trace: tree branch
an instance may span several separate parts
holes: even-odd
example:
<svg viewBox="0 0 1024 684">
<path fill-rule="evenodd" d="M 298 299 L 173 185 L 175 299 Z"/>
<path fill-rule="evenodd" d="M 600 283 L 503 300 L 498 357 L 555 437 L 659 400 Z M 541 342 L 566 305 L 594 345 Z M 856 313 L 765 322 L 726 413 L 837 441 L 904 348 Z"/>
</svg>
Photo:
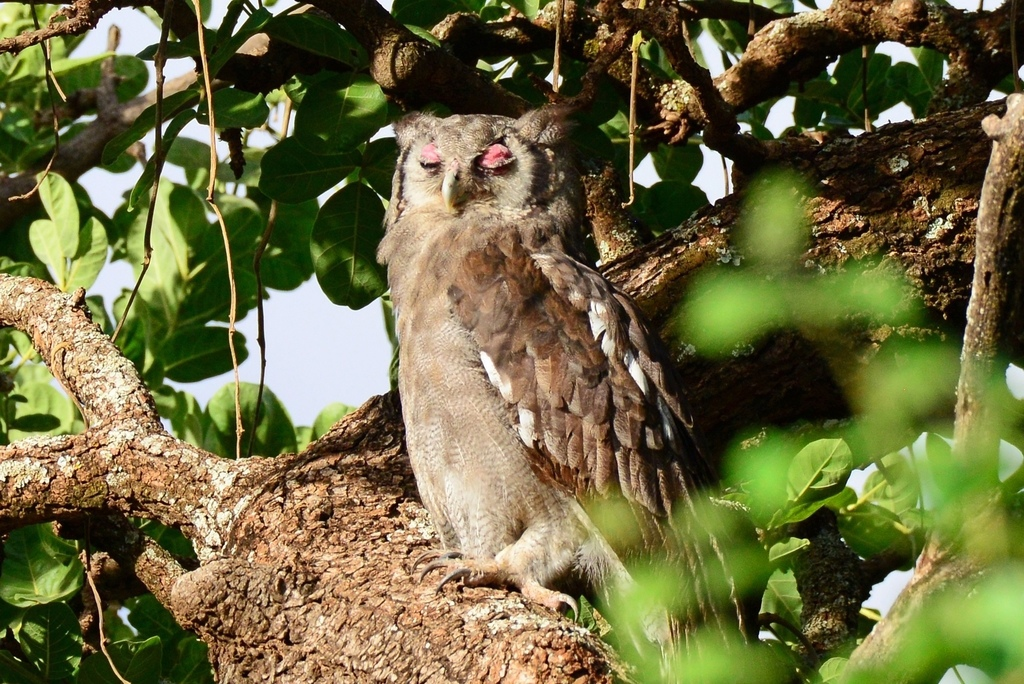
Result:
<svg viewBox="0 0 1024 684">
<path fill-rule="evenodd" d="M 1007 112 L 1002 118 L 991 114 L 983 120 L 984 130 L 994 142 L 979 206 L 974 282 L 967 314 L 956 415 L 954 453 L 961 464 L 984 473 L 978 480 L 984 483 L 991 479 L 988 504 L 983 511 L 971 510 L 971 517 L 985 516 L 999 500 L 995 466 L 999 432 L 993 418 L 994 408 L 993 377 L 998 375 L 1000 359 L 1021 348 L 1023 317 L 1021 301 L 1024 284 L 1024 200 L 1021 190 L 1024 179 L 1024 96 L 1014 95 L 1007 99 Z M 937 594 L 954 591 L 966 597 L 986 569 L 984 561 L 974 557 L 960 544 L 959 531 L 939 530 L 919 557 L 914 577 L 898 598 L 889 615 L 879 623 L 849 661 L 850 673 L 867 677 L 883 671 L 889 682 L 915 682 L 936 679 L 955 662 L 931 661 L 908 664 L 899 657 L 906 650 L 912 631 L 909 626 Z"/>
<path fill-rule="evenodd" d="M 70 181 L 74 181 L 86 172 L 99 165 L 104 147 L 112 139 L 129 128 L 143 111 L 155 102 L 155 90 L 121 104 L 113 109 L 100 109 L 95 120 L 90 123 L 73 138 L 66 141 L 62 139 L 59 152 L 50 171 L 58 173 Z M 9 199 L 29 192 L 35 185 L 35 173 L 46 165 L 41 163 L 35 170 L 10 177 L 0 175 L 0 233 L 13 226 L 16 220 L 38 204 L 38 196 L 34 194 L 28 199 L 13 202 Z M 195 81 L 195 74 L 185 74 L 168 82 L 164 88 L 164 97 L 188 89 Z"/>
<path fill-rule="evenodd" d="M 973 229 L 989 146 L 980 130 L 981 118 L 1000 109 L 1003 103 L 989 103 L 967 110 L 937 115 L 922 121 L 889 125 L 857 138 L 838 138 L 819 145 L 804 137 L 775 142 L 775 158 L 788 157 L 815 193 L 806 210 L 812 233 L 811 244 L 799 262 L 807 268 L 829 271 L 856 264 L 883 278 L 903 273 L 909 283 L 907 299 L 920 301 L 932 316 L 923 333 L 935 335 L 955 334 L 964 327 L 974 249 Z M 604 269 L 607 276 L 636 298 L 665 339 L 675 340 L 685 387 L 714 452 L 722 449 L 739 429 L 849 416 L 843 383 L 878 348 L 880 339 L 866 332 L 841 341 L 846 346 L 831 353 L 792 332 L 766 339 L 751 353 L 713 363 L 685 351 L 685 340 L 678 340 L 675 313 L 696 273 L 705 268 L 729 269 L 740 254 L 732 241 L 731 228 L 738 222 L 744 199 L 741 191 L 703 210 L 679 227 Z M 914 439 L 909 435 L 893 435 L 894 445 L 902 438 Z"/>
<path fill-rule="evenodd" d="M 76 0 L 68 6 L 57 11 L 46 27 L 35 31 L 30 31 L 0 40 L 0 54 L 8 54 L 15 55 L 28 48 L 55 37 L 62 36 L 77 35 L 95 28 L 101 18 L 111 10 L 122 7 L 131 7 L 137 4 L 128 0 Z M 64 21 L 54 21 L 60 17 Z"/>
<path fill-rule="evenodd" d="M 193 628 L 210 646 L 211 658 L 220 681 L 267 679 L 283 682 L 393 675 L 396 682 L 437 678 L 498 683 L 508 678 L 550 682 L 607 682 L 626 679 L 608 648 L 596 636 L 512 593 L 488 589 L 436 592 L 433 584 L 418 585 L 406 568 L 408 559 L 435 540 L 425 512 L 415 500 L 415 483 L 404 455 L 399 407 L 394 396 L 374 398 L 302 454 L 269 459 L 225 460 L 167 435 L 134 368 L 88 318 L 78 296 L 68 297 L 40 280 L 0 275 L 0 323 L 15 325 L 29 333 L 36 346 L 96 424 L 82 435 L 25 439 L 0 450 L 0 532 L 47 519 L 79 522 L 92 513 L 97 521 L 112 513 L 147 517 L 181 529 L 195 547 L 201 565 L 189 572 L 137 531 L 120 539 L 101 534 L 89 535 L 133 571 L 185 627 Z"/>
<path fill-rule="evenodd" d="M 370 74 L 386 93 L 408 109 L 415 109 L 436 101 L 443 101 L 454 113 L 490 113 L 517 116 L 529 108 L 526 101 L 509 92 L 447 52 L 416 36 L 392 17 L 390 13 L 373 0 L 313 0 L 310 4 L 326 12 L 353 34 L 370 55 Z"/>
</svg>

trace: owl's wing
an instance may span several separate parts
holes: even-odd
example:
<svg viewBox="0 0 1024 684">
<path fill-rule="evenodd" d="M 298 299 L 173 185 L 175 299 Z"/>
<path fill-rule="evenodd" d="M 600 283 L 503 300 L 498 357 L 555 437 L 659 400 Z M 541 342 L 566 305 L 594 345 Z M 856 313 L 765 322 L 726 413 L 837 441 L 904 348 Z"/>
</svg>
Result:
<svg viewBox="0 0 1024 684">
<path fill-rule="evenodd" d="M 671 513 L 673 504 L 689 498 L 693 487 L 709 483 L 711 475 L 689 412 L 659 341 L 646 330 L 633 303 L 593 270 L 561 253 L 550 251 L 528 252 L 519 240 L 517 230 L 509 230 L 507 236 L 469 255 L 449 292 L 453 312 L 479 344 L 481 362 L 488 377 L 509 406 L 510 419 L 532 457 L 534 469 L 585 499 L 619 490 L 626 498 L 660 518 Z"/>
</svg>

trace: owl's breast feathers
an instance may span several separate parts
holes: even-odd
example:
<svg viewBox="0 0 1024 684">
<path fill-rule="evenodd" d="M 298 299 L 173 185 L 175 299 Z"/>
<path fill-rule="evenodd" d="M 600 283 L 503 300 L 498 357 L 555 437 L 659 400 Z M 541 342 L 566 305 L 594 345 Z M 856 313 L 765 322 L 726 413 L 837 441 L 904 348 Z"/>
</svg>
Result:
<svg viewBox="0 0 1024 684">
<path fill-rule="evenodd" d="M 465 256 L 455 271 L 448 291 L 453 313 L 476 341 L 485 373 L 505 402 L 536 473 L 584 501 L 619 492 L 636 508 L 637 504 L 658 519 L 670 515 L 673 505 L 689 500 L 694 488 L 712 482 L 712 476 L 664 349 L 641 321 L 634 304 L 593 270 L 555 250 L 528 251 L 521 241 L 521 232 L 511 229 Z"/>
</svg>

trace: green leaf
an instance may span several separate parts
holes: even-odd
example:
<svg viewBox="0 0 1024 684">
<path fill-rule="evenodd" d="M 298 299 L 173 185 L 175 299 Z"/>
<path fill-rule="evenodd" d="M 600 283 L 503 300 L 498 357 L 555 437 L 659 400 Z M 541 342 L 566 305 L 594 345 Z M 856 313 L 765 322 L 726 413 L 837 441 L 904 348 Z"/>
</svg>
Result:
<svg viewBox="0 0 1024 684">
<path fill-rule="evenodd" d="M 820 123 L 825 110 L 825 105 L 818 101 L 802 94 L 798 94 L 795 99 L 794 106 L 794 123 L 798 126 L 805 129 L 812 129 L 817 128 Z"/>
<path fill-rule="evenodd" d="M 167 150 L 166 163 L 180 167 L 184 170 L 189 186 L 197 190 L 201 189 L 205 192 L 209 178 L 210 147 L 208 143 L 190 138 L 179 136 Z"/>
<path fill-rule="evenodd" d="M 946 59 L 945 55 L 938 51 L 930 48 L 919 47 L 909 49 L 914 56 L 925 80 L 934 90 L 942 83 L 943 76 Z"/>
<path fill-rule="evenodd" d="M 47 219 L 37 219 L 29 226 L 29 239 L 33 252 L 39 260 L 48 267 L 55 283 L 59 288 L 66 291 L 66 287 L 68 275 L 67 256 L 63 251 L 60 235 L 60 231 L 54 221 Z"/>
<path fill-rule="evenodd" d="M 151 197 L 153 183 L 156 173 L 156 164 L 157 160 L 155 156 L 150 156 L 143 170 L 131 191 L 127 205 L 128 210 L 133 210 L 142 200 Z M 196 112 L 190 109 L 179 113 L 171 120 L 163 131 L 161 137 L 161 145 L 164 150 L 171 150 L 181 130 L 196 117 Z M 209 163 L 208 157 L 205 163 Z"/>
<path fill-rule="evenodd" d="M 78 240 L 80 224 L 79 212 L 73 189 L 70 183 L 57 173 L 50 172 L 46 174 L 39 187 L 39 193 L 40 199 L 48 215 L 56 226 L 58 245 L 63 257 L 69 257 L 75 254 L 78 248 Z"/>
<path fill-rule="evenodd" d="M 176 390 L 169 386 L 165 385 L 152 390 L 161 417 L 170 420 L 172 430 L 175 436 L 194 444 L 200 444 L 207 427 L 203 420 L 204 414 L 202 408 L 194 396 L 184 391 Z"/>
<path fill-rule="evenodd" d="M 154 637 L 159 638 L 163 644 L 172 644 L 187 634 L 177 623 L 171 613 L 151 594 L 144 594 L 125 601 L 125 607 L 129 609 L 128 620 L 137 631 L 140 637 L 148 639 Z"/>
<path fill-rule="evenodd" d="M 695 145 L 660 145 L 651 155 L 653 165 L 661 180 L 666 181 L 677 181 L 687 184 L 692 184 L 700 171 L 704 161 L 703 154 L 700 147 Z"/>
<path fill-rule="evenodd" d="M 681 337 L 695 345 L 705 354 L 738 355 L 742 350 L 738 346 L 751 344 L 785 318 L 785 297 L 780 285 L 751 273 L 742 271 L 723 273 L 713 271 L 700 280 L 698 292 L 684 302 L 683 314 L 678 317 Z M 727 249 L 718 257 L 723 265 L 732 265 L 739 261 L 739 254 Z"/>
<path fill-rule="evenodd" d="M 11 532 L 4 546 L 4 558 L 0 574 L 4 578 L 0 585 L 0 598 L 13 606 L 26 608 L 38 604 L 45 604 L 69 599 L 81 589 L 83 581 L 83 567 L 77 556 L 78 550 L 75 544 L 55 536 L 49 523 L 25 527 Z"/>
<path fill-rule="evenodd" d="M 397 144 L 395 138 L 387 137 L 370 141 L 365 148 L 360 166 L 360 178 L 370 185 L 378 194 L 385 198 L 391 198 L 391 186 L 398 154 Z"/>
<path fill-rule="evenodd" d="M 51 377 L 47 374 L 45 380 L 29 382 L 21 384 L 20 380 L 26 369 L 24 367 L 19 375 L 18 393 L 26 400 L 18 404 L 14 424 L 20 423 L 21 419 L 34 414 L 44 414 L 55 418 L 59 421 L 57 426 L 44 431 L 50 434 L 66 434 L 71 432 L 75 422 L 75 408 L 69 398 L 51 384 Z M 30 435 L 12 424 L 9 437 L 13 440 L 21 439 Z M 38 428 L 39 424 L 33 418 L 34 427 Z M 32 432 L 38 432 L 35 428 Z"/>
<path fill-rule="evenodd" d="M 121 675 L 134 684 L 160 684 L 162 645 L 160 637 L 152 637 L 143 641 L 118 641 L 109 645 L 108 650 Z M 100 652 L 85 659 L 82 663 L 78 684 L 120 684 L 120 680 L 114 675 L 105 656 Z"/>
<path fill-rule="evenodd" d="M 796 581 L 792 572 L 775 570 L 769 579 L 762 602 L 761 613 L 773 613 L 780 616 L 793 625 L 800 625 L 800 615 L 802 607 L 802 602 L 796 585 Z"/>
<path fill-rule="evenodd" d="M 819 668 L 818 673 L 821 679 L 821 684 L 837 684 L 843 680 L 843 674 L 849 659 L 841 657 L 834 657 L 829 659 Z"/>
<path fill-rule="evenodd" d="M 261 6 L 250 14 L 239 28 L 228 40 L 216 45 L 215 51 L 208 61 L 210 73 L 216 75 L 225 64 L 233 57 L 249 38 L 262 31 L 264 26 L 274 17 L 268 10 Z"/>
<path fill-rule="evenodd" d="M 657 234 L 675 228 L 700 208 L 708 204 L 708 199 L 704 191 L 688 182 L 674 181 L 661 181 L 642 192 L 640 200 L 640 214 Z"/>
<path fill-rule="evenodd" d="M 232 369 L 232 362 L 228 340 L 227 328 L 212 326 L 198 326 L 179 329 L 160 347 L 160 357 L 163 362 L 166 377 L 177 382 L 194 382 L 219 375 Z M 244 335 L 236 331 L 234 338 L 238 362 L 242 363 L 247 357 Z"/>
<path fill-rule="evenodd" d="M 789 468 L 787 490 L 790 500 L 796 502 L 821 501 L 843 491 L 853 467 L 852 454 L 847 444 L 842 439 L 822 439 L 809 444 L 797 454 Z"/>
<path fill-rule="evenodd" d="M 102 165 L 110 165 L 133 144 L 142 138 L 148 131 L 154 127 L 155 119 L 155 105 L 151 105 L 141 113 L 127 130 L 111 139 L 104 148 L 102 158 Z M 193 106 L 199 102 L 199 91 L 197 86 L 185 91 L 178 92 L 164 98 L 162 113 L 164 120 L 176 115 L 185 108 Z"/>
<path fill-rule="evenodd" d="M 187 294 L 181 303 L 177 324 L 179 328 L 201 327 L 212 320 L 227 322 L 230 314 L 230 292 L 227 265 L 223 247 L 223 237 L 217 226 L 212 225 L 190 241 L 192 272 Z M 256 285 L 251 266 L 255 248 L 265 227 L 264 219 L 255 203 L 247 198 L 224 195 L 218 201 L 232 245 L 232 254 L 237 302 L 237 317 L 242 318 L 256 303 Z"/>
<path fill-rule="evenodd" d="M 339 183 L 359 165 L 359 157 L 352 151 L 322 155 L 315 150 L 319 146 L 309 147 L 295 136 L 284 139 L 268 150 L 261 161 L 260 191 L 269 197 L 284 203 L 297 203 L 314 199 L 327 190 Z"/>
<path fill-rule="evenodd" d="M 25 432 L 46 432 L 57 428 L 60 424 L 60 419 L 55 416 L 45 414 L 35 413 L 17 417 L 12 420 L 9 425 L 10 428 Z"/>
<path fill-rule="evenodd" d="M 90 217 L 80 231 L 79 248 L 72 261 L 66 290 L 71 291 L 79 287 L 88 289 L 94 284 L 101 270 L 106 263 L 108 246 L 107 234 L 102 224 L 94 217 Z"/>
<path fill-rule="evenodd" d="M 915 118 L 919 118 L 927 115 L 927 109 L 933 95 L 933 88 L 926 80 L 918 66 L 904 62 L 893 64 L 886 74 L 886 86 L 887 90 L 899 96 L 901 100 L 909 106 Z"/>
<path fill-rule="evenodd" d="M 67 604 L 58 602 L 32 606 L 26 611 L 20 628 L 17 633 L 17 638 L 25 654 L 44 676 L 51 681 L 71 676 L 78 667 L 81 660 L 83 641 L 79 624 L 75 614 Z"/>
<path fill-rule="evenodd" d="M 173 674 L 169 676 L 171 681 L 181 681 L 185 684 L 196 682 L 209 682 L 213 679 L 209 662 L 202 663 L 196 662 L 197 649 L 194 644 L 199 643 L 195 636 L 182 629 L 168 610 L 158 602 L 151 593 L 125 600 L 124 607 L 128 610 L 127 617 L 135 631 L 132 641 L 150 638 L 159 638 L 162 648 L 162 670 L 165 680 L 171 672 L 194 672 L 195 679 L 179 679 Z M 197 650 L 206 655 L 205 647 Z M 188 664 L 183 666 L 183 660 Z"/>
<path fill-rule="evenodd" d="M 368 57 L 365 50 L 354 37 L 335 22 L 309 12 L 275 16 L 265 27 L 265 32 L 273 38 L 300 48 L 306 51 L 335 60 L 359 70 L 368 64 Z"/>
<path fill-rule="evenodd" d="M 275 229 L 261 263 L 263 281 L 265 287 L 280 290 L 293 290 L 308 280 L 313 275 L 313 266 L 309 248 L 310 237 L 319 207 L 315 201 L 307 201 L 297 204 L 279 204 Z"/>
<path fill-rule="evenodd" d="M 376 261 L 376 248 L 383 236 L 384 208 L 378 195 L 368 187 L 360 183 L 354 183 L 344 187 L 323 205 L 313 227 L 311 249 L 315 273 L 322 289 L 332 302 L 358 309 L 372 302 L 387 289 L 385 269 Z"/>
<path fill-rule="evenodd" d="M 857 495 L 850 487 L 845 487 L 842 491 L 835 495 L 824 499 L 818 499 L 805 501 L 789 502 L 772 517 L 766 528 L 770 530 L 775 530 L 787 525 L 805 520 L 823 507 L 829 507 L 836 511 L 857 501 Z"/>
<path fill-rule="evenodd" d="M 125 102 L 141 94 L 145 89 L 149 80 L 149 72 L 146 63 L 137 57 L 130 55 L 116 55 L 114 58 L 115 72 L 118 76 L 116 90 L 119 101 Z"/>
<path fill-rule="evenodd" d="M 746 30 L 746 26 L 735 21 L 712 19 L 701 19 L 700 24 L 715 40 L 724 51 L 734 54 L 740 54 L 744 51 L 749 40 Z"/>
<path fill-rule="evenodd" d="M 886 509 L 874 504 L 864 503 L 838 517 L 839 529 L 844 539 L 853 551 L 862 557 L 867 558 L 895 547 L 900 551 L 910 551 L 912 540 L 904 531 L 905 527 L 898 516 Z"/>
<path fill-rule="evenodd" d="M 0 680 L 5 684 L 45 684 L 49 681 L 42 678 L 7 651 L 0 650 Z"/>
<path fill-rule="evenodd" d="M 531 21 L 535 19 L 541 8 L 547 3 L 542 0 L 508 0 L 508 4 L 517 9 Z"/>
<path fill-rule="evenodd" d="M 168 676 L 171 681 L 182 684 L 214 684 L 214 678 L 208 655 L 208 646 L 195 637 L 187 637 L 179 640 L 174 664 Z"/>
<path fill-rule="evenodd" d="M 189 241 L 211 228 L 206 216 L 204 203 L 190 188 L 163 181 L 158 194 L 151 238 L 153 251 L 148 272 L 140 288 L 140 297 L 155 314 L 147 319 L 147 337 L 160 342 L 178 319 L 180 305 L 186 293 L 185 284 L 190 280 L 192 271 L 189 254 Z M 144 253 L 145 212 L 139 212 L 127 233 L 127 252 L 137 278 L 140 272 Z"/>
<path fill-rule="evenodd" d="M 316 439 L 325 434 L 335 424 L 345 416 L 356 410 L 356 408 L 339 402 L 334 402 L 322 409 L 313 422 L 312 431 L 312 439 Z"/>
<path fill-rule="evenodd" d="M 872 492 L 870 500 L 898 516 L 902 516 L 907 512 L 916 508 L 920 498 L 920 489 L 918 479 L 907 458 L 899 453 L 891 453 L 883 457 L 879 470 L 870 473 L 865 480 L 863 488 L 865 492 Z"/>
<path fill-rule="evenodd" d="M 213 96 L 215 119 L 215 123 L 218 130 L 229 128 L 258 128 L 265 123 L 269 115 L 269 108 L 264 97 L 260 95 L 235 88 L 225 88 L 216 91 Z M 199 123 L 205 125 L 209 124 L 207 111 L 205 106 L 200 106 L 196 119 Z"/>
<path fill-rule="evenodd" d="M 253 455 L 273 456 L 287 452 L 294 452 L 296 445 L 295 429 L 288 412 L 269 388 L 264 388 L 260 412 L 260 420 L 255 432 Z M 229 383 L 216 392 L 207 405 L 207 413 L 213 427 L 205 444 L 208 449 L 232 458 L 235 453 L 235 425 L 234 385 Z M 240 397 L 244 431 L 242 444 L 245 451 L 252 431 L 252 419 L 255 414 L 258 386 L 251 383 L 242 383 Z"/>
<path fill-rule="evenodd" d="M 792 537 L 784 541 L 779 542 L 771 546 L 768 553 L 770 562 L 777 566 L 788 567 L 792 560 L 810 546 L 810 541 L 806 539 L 796 537 Z"/>
<path fill-rule="evenodd" d="M 330 151 L 349 150 L 366 141 L 387 124 L 388 114 L 387 101 L 379 85 L 371 77 L 361 74 L 339 74 L 327 79 L 317 81 L 308 87 L 295 118 L 295 136 L 304 140 L 307 146 L 323 145 Z"/>
</svg>

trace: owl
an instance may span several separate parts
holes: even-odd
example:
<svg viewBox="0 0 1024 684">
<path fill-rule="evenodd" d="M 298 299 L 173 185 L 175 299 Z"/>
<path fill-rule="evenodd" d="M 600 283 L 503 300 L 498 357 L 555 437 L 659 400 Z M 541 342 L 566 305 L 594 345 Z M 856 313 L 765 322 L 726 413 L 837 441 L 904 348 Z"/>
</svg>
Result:
<svg viewBox="0 0 1024 684">
<path fill-rule="evenodd" d="M 631 555 L 660 548 L 675 552 L 697 602 L 692 622 L 737 620 L 733 606 L 722 608 L 707 596 L 707 547 L 673 540 L 671 530 L 680 508 L 692 508 L 695 490 L 713 479 L 668 355 L 642 321 L 636 305 L 587 264 L 580 248 L 584 216 L 581 184 L 573 159 L 564 112 L 546 107 L 516 119 L 485 115 L 438 117 L 416 112 L 394 125 L 400 151 L 378 260 L 386 264 L 399 337 L 399 384 L 408 451 L 418 488 L 442 544 L 423 571 L 448 570 L 441 584 L 460 578 L 464 584 L 514 587 L 531 600 L 558 610 L 576 606 L 567 589 L 625 586 L 632 581 L 625 562 Z M 628 517 L 630 534 L 616 535 L 603 531 L 593 513 L 604 502 L 613 502 Z"/>
</svg>

